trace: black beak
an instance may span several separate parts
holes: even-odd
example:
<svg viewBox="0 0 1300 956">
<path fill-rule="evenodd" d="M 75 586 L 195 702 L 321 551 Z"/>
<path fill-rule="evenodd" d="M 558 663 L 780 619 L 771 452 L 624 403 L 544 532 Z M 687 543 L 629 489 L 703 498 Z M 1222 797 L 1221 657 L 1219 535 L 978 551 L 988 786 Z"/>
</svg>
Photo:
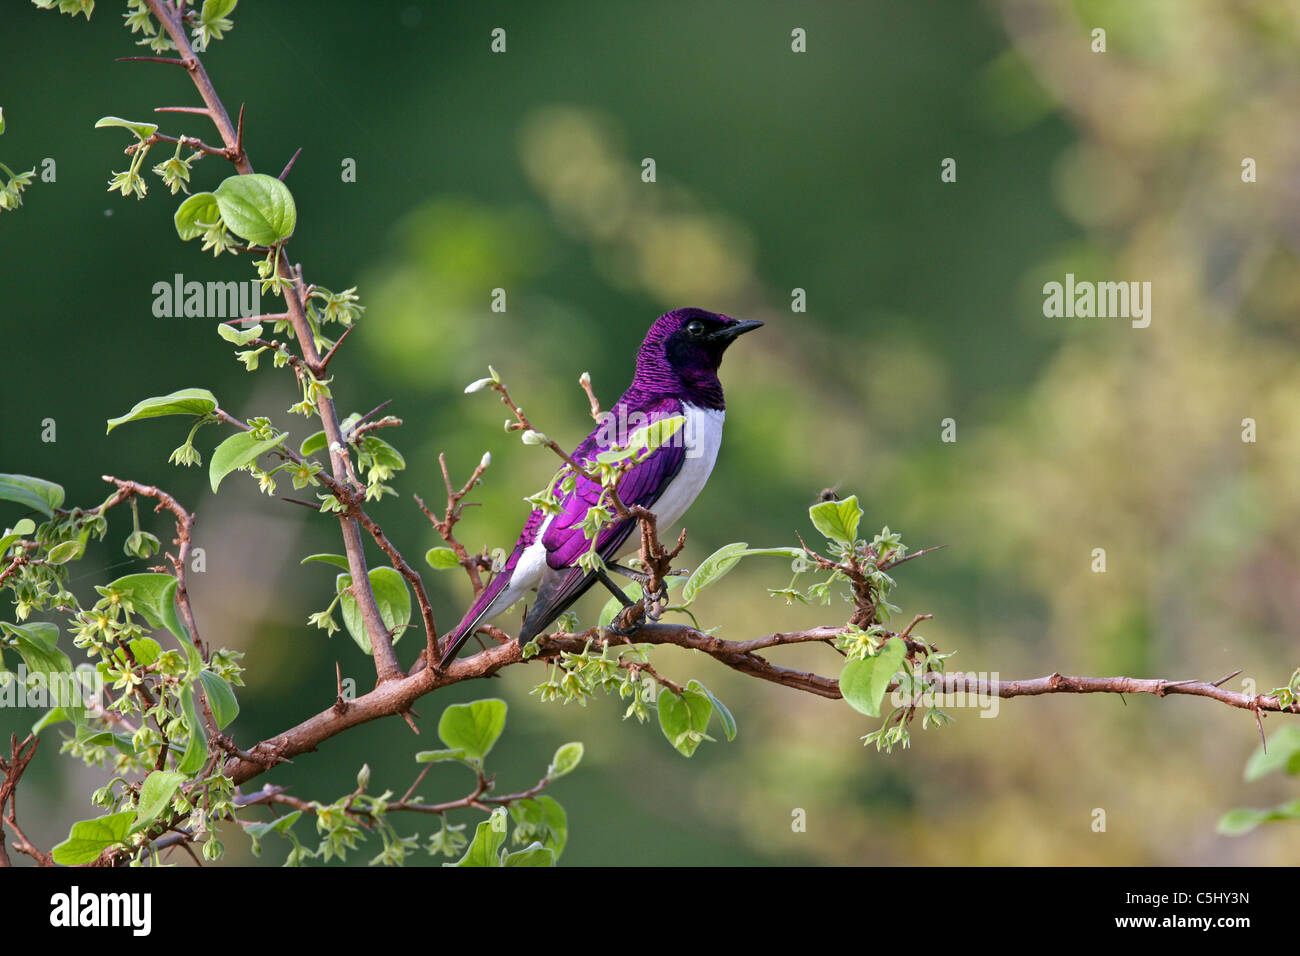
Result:
<svg viewBox="0 0 1300 956">
<path fill-rule="evenodd" d="M 728 344 L 737 337 L 745 333 L 761 327 L 766 323 L 756 320 L 738 320 L 720 329 L 712 334 L 710 338 L 718 343 Z"/>
</svg>

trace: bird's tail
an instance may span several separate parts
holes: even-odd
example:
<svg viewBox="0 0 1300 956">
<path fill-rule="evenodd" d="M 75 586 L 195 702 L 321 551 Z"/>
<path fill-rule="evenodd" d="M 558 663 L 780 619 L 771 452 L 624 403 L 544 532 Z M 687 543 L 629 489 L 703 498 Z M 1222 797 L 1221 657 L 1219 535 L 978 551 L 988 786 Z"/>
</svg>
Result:
<svg viewBox="0 0 1300 956">
<path fill-rule="evenodd" d="M 487 585 L 456 627 L 448 636 L 449 642 L 439 664 L 439 669 L 445 668 L 456 656 L 460 649 L 473 633 L 478 626 L 494 614 L 491 605 L 507 587 L 512 576 L 508 570 L 499 574 Z"/>
</svg>

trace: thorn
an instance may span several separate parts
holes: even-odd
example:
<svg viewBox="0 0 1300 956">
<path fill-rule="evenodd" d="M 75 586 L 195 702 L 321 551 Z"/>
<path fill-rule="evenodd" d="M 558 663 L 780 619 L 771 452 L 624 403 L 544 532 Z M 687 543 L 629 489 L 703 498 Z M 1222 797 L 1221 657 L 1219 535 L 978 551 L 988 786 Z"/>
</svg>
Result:
<svg viewBox="0 0 1300 956">
<path fill-rule="evenodd" d="M 1221 685 L 1242 673 L 1242 669 L 1238 669 L 1232 673 L 1222 678 L 1217 681 L 1213 682 L 1212 686 L 1217 687 L 1221 686 Z"/>
<path fill-rule="evenodd" d="M 281 500 L 286 502 L 295 504 L 309 508 L 314 511 L 319 512 L 320 508 L 319 504 L 304 501 L 299 499 L 281 496 Z"/>
<path fill-rule="evenodd" d="M 244 122 L 245 108 L 246 104 L 241 103 L 237 124 L 236 141 L 233 159 L 237 160 L 243 158 L 244 154 Z"/>
<path fill-rule="evenodd" d="M 403 712 L 401 715 L 413 732 L 418 735 L 420 732 L 408 712 Z"/>
<path fill-rule="evenodd" d="M 324 357 L 319 360 L 318 367 L 320 373 L 324 374 L 330 361 L 340 346 L 356 327 L 355 323 L 348 326 L 342 334 L 335 342 Z"/>
<path fill-rule="evenodd" d="M 1265 734 L 1262 723 L 1262 717 L 1258 705 L 1258 696 L 1252 703 L 1252 710 L 1254 714 L 1264 753 L 1267 754 L 1267 743 Z"/>
<path fill-rule="evenodd" d="M 170 106 L 168 107 L 159 107 L 154 109 L 155 112 L 165 112 L 191 114 L 207 116 L 211 116 L 210 110 L 205 107 L 196 107 Z"/>
<path fill-rule="evenodd" d="M 302 151 L 301 146 L 293 155 L 277 178 L 284 181 L 296 162 Z"/>
<path fill-rule="evenodd" d="M 132 56 L 115 58 L 115 62 L 149 62 L 176 65 L 188 68 L 187 62 L 183 59 L 152 56 Z"/>
</svg>

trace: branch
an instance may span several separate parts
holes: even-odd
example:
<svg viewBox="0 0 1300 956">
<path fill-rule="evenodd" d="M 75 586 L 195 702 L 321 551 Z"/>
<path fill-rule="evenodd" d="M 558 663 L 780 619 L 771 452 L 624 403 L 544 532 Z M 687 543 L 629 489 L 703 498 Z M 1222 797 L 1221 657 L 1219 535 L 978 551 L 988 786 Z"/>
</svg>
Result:
<svg viewBox="0 0 1300 956">
<path fill-rule="evenodd" d="M 16 821 L 17 807 L 16 788 L 39 747 L 39 738 L 31 733 L 20 743 L 15 733 L 10 740 L 10 755 L 8 759 L 0 757 L 0 815 L 0 868 L 12 866 L 3 838 L 3 829 L 6 825 L 16 837 L 13 848 L 31 857 L 41 866 L 53 866 L 53 859 L 30 842 Z"/>
<path fill-rule="evenodd" d="M 241 174 L 252 174 L 254 170 L 243 145 L 242 108 L 238 129 L 234 126 L 205 69 L 194 51 L 178 11 L 163 0 L 145 0 L 150 10 L 168 34 L 185 65 L 225 146 L 225 154 Z M 338 516 L 353 585 L 353 592 L 371 640 L 377 675 L 380 683 L 398 678 L 403 674 L 393 647 L 391 635 L 383 622 L 368 576 L 368 569 L 357 517 L 349 512 Z M 284 294 L 290 320 L 304 361 L 311 370 L 322 369 L 320 355 L 305 310 L 301 277 L 292 269 L 282 243 L 277 253 L 276 268 L 279 275 L 291 283 Z M 332 398 L 324 397 L 317 400 L 317 408 L 327 439 L 333 476 L 340 485 L 351 477 L 351 461 L 340 427 L 338 414 Z"/>
</svg>

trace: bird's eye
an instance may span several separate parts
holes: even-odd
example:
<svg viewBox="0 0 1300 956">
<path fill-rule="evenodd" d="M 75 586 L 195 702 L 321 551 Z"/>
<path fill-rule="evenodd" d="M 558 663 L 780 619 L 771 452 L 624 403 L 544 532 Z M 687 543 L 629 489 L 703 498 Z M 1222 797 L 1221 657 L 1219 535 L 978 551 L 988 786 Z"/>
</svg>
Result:
<svg viewBox="0 0 1300 956">
<path fill-rule="evenodd" d="M 698 319 L 696 320 L 692 320 L 686 327 L 686 331 L 692 336 L 698 337 L 704 332 L 705 328 L 704 323 Z"/>
</svg>

